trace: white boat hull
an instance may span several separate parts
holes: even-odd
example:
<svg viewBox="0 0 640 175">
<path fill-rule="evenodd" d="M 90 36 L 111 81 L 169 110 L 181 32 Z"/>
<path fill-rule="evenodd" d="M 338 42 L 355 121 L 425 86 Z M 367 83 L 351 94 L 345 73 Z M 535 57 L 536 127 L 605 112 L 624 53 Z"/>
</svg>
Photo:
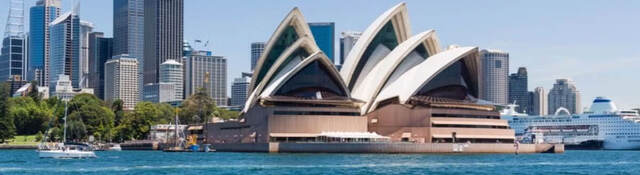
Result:
<svg viewBox="0 0 640 175">
<path fill-rule="evenodd" d="M 42 158 L 58 158 L 62 159 L 69 158 L 95 158 L 97 157 L 93 151 L 88 151 L 68 150 L 40 150 L 42 151 L 38 151 L 39 157 Z"/>
</svg>

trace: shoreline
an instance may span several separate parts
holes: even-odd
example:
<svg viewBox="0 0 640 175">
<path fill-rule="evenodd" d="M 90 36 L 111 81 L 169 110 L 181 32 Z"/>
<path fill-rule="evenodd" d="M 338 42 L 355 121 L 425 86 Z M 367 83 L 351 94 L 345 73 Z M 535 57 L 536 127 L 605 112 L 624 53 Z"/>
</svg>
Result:
<svg viewBox="0 0 640 175">
<path fill-rule="evenodd" d="M 4 144 L 0 144 L 0 150 L 4 150 L 17 149 L 35 149 L 33 150 L 37 149 L 37 145 L 14 145 Z"/>
</svg>

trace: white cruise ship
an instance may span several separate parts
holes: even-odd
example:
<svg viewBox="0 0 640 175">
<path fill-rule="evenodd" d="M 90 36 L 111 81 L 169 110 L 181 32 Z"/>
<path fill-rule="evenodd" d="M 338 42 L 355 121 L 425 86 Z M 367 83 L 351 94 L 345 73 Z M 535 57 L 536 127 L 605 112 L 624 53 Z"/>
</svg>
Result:
<svg viewBox="0 0 640 175">
<path fill-rule="evenodd" d="M 589 110 L 583 114 L 569 114 L 568 110 L 562 108 L 556 111 L 554 115 L 536 116 L 529 116 L 517 113 L 513 111 L 514 104 L 501 112 L 501 118 L 507 120 L 511 128 L 515 130 L 517 137 L 524 141 L 534 141 L 538 142 L 543 141 L 547 143 L 564 143 L 568 149 L 604 149 L 619 150 L 640 149 L 640 117 L 637 111 L 618 110 L 614 103 L 610 99 L 603 97 L 597 97 L 593 102 Z"/>
</svg>

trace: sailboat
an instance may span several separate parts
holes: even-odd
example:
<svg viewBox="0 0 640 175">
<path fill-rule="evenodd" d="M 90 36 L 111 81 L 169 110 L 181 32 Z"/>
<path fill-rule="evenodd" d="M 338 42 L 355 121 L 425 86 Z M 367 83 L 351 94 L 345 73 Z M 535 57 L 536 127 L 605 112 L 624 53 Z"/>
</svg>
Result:
<svg viewBox="0 0 640 175">
<path fill-rule="evenodd" d="M 66 143 L 67 119 L 67 101 L 65 101 L 65 115 L 63 119 L 64 123 L 63 142 L 61 143 L 55 143 L 49 144 L 45 142 L 47 140 L 46 135 L 44 140 L 38 145 L 37 151 L 40 158 L 59 158 L 63 159 L 68 158 L 68 159 L 75 158 L 95 158 L 97 157 L 93 151 L 91 150 L 89 145 L 78 143 Z"/>
<path fill-rule="evenodd" d="M 184 152 L 185 150 L 184 142 L 184 138 L 182 137 L 181 136 L 185 133 L 183 133 L 179 130 L 179 126 L 178 109 L 176 109 L 175 123 L 174 130 L 174 138 L 173 140 L 174 142 L 172 147 L 168 147 L 164 149 L 163 148 L 163 152 Z"/>
</svg>

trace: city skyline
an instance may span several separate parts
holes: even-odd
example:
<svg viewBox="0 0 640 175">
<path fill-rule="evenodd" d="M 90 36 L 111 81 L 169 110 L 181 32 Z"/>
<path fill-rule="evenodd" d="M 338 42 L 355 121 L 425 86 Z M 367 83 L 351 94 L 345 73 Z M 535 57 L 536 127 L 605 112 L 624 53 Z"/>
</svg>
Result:
<svg viewBox="0 0 640 175">
<path fill-rule="evenodd" d="M 503 50 L 510 53 L 510 71 L 522 66 L 529 69 L 529 90 L 539 86 L 550 89 L 557 78 L 568 78 L 574 81 L 582 93 L 582 107 L 589 105 L 591 100 L 597 96 L 606 96 L 612 98 L 624 109 L 640 106 L 639 96 L 632 93 L 636 84 L 632 76 L 636 73 L 630 69 L 639 64 L 633 61 L 640 57 L 640 50 L 635 42 L 640 36 L 628 34 L 640 29 L 640 25 L 626 22 L 639 15 L 632 7 L 637 6 L 638 2 L 599 2 L 586 4 L 575 1 L 555 2 L 553 6 L 548 6 L 549 2 L 469 2 L 469 7 L 453 16 L 452 11 L 459 11 L 456 3 L 444 4 L 433 2 L 406 1 L 412 13 L 408 17 L 413 21 L 429 21 L 411 24 L 411 33 L 434 28 L 443 42 L 442 47 L 452 44 L 467 45 L 476 45 L 482 48 Z M 345 31 L 361 31 L 384 10 L 401 1 L 382 2 L 368 5 L 365 1 L 340 2 L 336 1 L 310 2 L 286 1 L 245 3 L 235 2 L 216 2 L 197 0 L 185 1 L 185 39 L 191 41 L 197 39 L 211 42 L 210 47 L 205 49 L 195 45 L 195 49 L 213 50 L 214 55 L 226 56 L 229 60 L 229 77 L 237 77 L 250 67 L 250 43 L 256 41 L 266 41 L 275 25 L 272 21 L 277 21 L 294 6 L 301 8 L 309 21 L 326 21 L 335 22 L 336 32 L 335 40 L 339 41 L 339 33 Z M 96 25 L 95 31 L 104 32 L 107 37 L 113 36 L 112 25 L 112 1 L 81 1 L 80 18 Z M 29 17 L 28 7 L 35 5 L 35 0 L 25 0 L 25 18 Z M 366 8 L 362 8 L 359 15 L 352 15 L 350 8 L 366 4 Z M 64 0 L 62 11 L 70 11 L 71 0 Z M 427 11 L 413 10 L 426 5 L 439 7 Z M 1 8 L 0 19 L 6 19 L 8 8 Z M 625 86 L 611 86 L 627 79 L 633 80 Z M 240 19 L 262 19 L 260 20 L 224 20 L 229 16 L 236 16 Z M 233 78 L 229 78 L 226 83 L 230 87 Z M 7 21 L 1 20 L 0 25 L 4 26 Z M 607 31 L 594 35 L 595 31 Z M 215 27 L 223 24 L 230 27 Z M 467 27 L 474 26 L 473 30 Z"/>
</svg>

